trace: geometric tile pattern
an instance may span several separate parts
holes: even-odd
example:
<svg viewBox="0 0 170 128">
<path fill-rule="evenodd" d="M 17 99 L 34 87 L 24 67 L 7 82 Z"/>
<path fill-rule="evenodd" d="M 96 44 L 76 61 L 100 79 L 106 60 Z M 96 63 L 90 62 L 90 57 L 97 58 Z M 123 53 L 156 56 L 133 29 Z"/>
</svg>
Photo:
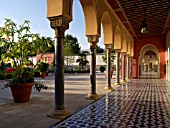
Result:
<svg viewBox="0 0 170 128">
<path fill-rule="evenodd" d="M 145 127 L 152 128 L 170 128 L 170 82 L 164 80 L 154 79 L 135 79 L 128 82 L 119 87 L 115 90 L 107 94 L 97 101 L 80 111 L 71 116 L 62 122 L 53 126 L 52 128 L 141 128 Z"/>
</svg>

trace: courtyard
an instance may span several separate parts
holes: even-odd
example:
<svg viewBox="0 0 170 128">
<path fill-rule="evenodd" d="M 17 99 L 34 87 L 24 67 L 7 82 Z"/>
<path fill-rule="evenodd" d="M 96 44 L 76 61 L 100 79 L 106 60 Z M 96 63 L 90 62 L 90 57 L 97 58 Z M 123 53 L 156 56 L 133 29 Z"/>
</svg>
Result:
<svg viewBox="0 0 170 128">
<path fill-rule="evenodd" d="M 54 108 L 54 102 L 55 104 L 54 97 L 55 97 L 54 90 L 54 74 L 52 73 L 44 79 L 38 77 L 34 79 L 37 81 L 43 82 L 44 84 L 48 86 L 48 90 L 44 90 L 41 92 L 37 92 L 33 90 L 30 101 L 25 103 L 14 103 L 13 100 L 11 93 L 9 88 L 6 89 L 0 89 L 0 126 L 2 128 L 12 128 L 10 127 L 17 128 L 47 128 L 55 124 L 61 120 L 62 119 L 56 119 L 48 117 L 47 116 Z M 84 73 L 82 74 L 65 74 L 65 106 L 70 113 L 72 114 L 87 106 L 91 104 L 95 100 L 89 100 L 85 99 L 85 98 L 89 92 L 90 84 L 89 79 L 89 73 Z M 97 72 L 97 93 L 102 97 L 107 93 L 109 92 L 103 90 L 106 85 L 106 79 L 103 73 L 101 73 Z M 4 80 L 0 80 L 0 88 L 4 86 L 5 81 Z M 116 79 L 112 79 L 112 83 L 114 83 Z M 113 87 L 116 88 L 117 86 Z"/>
</svg>

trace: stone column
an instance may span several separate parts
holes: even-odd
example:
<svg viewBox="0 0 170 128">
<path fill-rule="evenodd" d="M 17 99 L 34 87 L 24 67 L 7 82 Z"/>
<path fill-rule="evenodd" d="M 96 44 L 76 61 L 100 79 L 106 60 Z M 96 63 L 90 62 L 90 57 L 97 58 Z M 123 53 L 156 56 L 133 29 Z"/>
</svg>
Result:
<svg viewBox="0 0 170 128">
<path fill-rule="evenodd" d="M 109 44 L 105 45 L 105 46 L 107 50 L 107 79 L 106 77 L 107 81 L 107 84 L 104 89 L 107 90 L 112 91 L 113 89 L 111 86 L 111 75 L 112 77 L 111 71 L 112 67 L 111 69 L 111 53 L 112 45 L 110 44 Z"/>
<path fill-rule="evenodd" d="M 129 81 L 129 56 L 127 56 L 126 67 L 126 81 Z"/>
<path fill-rule="evenodd" d="M 129 62 L 130 60 L 129 65 L 130 69 L 129 74 L 129 78 L 132 79 L 132 57 L 128 58 L 130 59 Z"/>
<path fill-rule="evenodd" d="M 55 108 L 53 112 L 49 115 L 48 116 L 55 118 L 64 118 L 70 115 L 70 113 L 65 109 L 64 104 L 64 38 L 65 30 L 69 28 L 69 24 L 70 20 L 62 16 L 58 16 L 60 17 L 53 17 L 49 18 L 51 27 L 55 30 L 55 64 Z"/>
<path fill-rule="evenodd" d="M 125 73 L 126 69 L 125 63 L 126 61 L 126 57 L 125 53 L 122 53 L 122 81 L 120 82 L 125 83 L 126 83 L 125 76 L 127 75 L 125 74 L 126 72 Z"/>
<path fill-rule="evenodd" d="M 100 98 L 99 97 L 97 93 L 96 92 L 96 45 L 98 42 L 98 37 L 97 35 L 93 36 L 95 35 L 91 36 L 86 36 L 88 37 L 88 41 L 90 44 L 90 53 L 91 57 L 90 66 L 90 77 L 91 91 L 86 97 L 86 99 L 96 100 Z"/>
<path fill-rule="evenodd" d="M 115 85 L 121 85 L 120 82 L 119 77 L 120 79 L 120 52 L 118 52 L 120 51 L 116 52 L 116 81 Z"/>
</svg>

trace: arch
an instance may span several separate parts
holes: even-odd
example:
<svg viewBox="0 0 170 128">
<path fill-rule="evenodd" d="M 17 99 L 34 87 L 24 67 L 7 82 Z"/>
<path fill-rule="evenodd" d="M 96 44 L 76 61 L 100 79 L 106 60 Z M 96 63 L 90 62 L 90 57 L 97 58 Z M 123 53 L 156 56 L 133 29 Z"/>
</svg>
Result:
<svg viewBox="0 0 170 128">
<path fill-rule="evenodd" d="M 151 51 L 155 53 L 156 57 L 156 60 L 158 60 L 158 66 L 157 77 L 160 77 L 160 60 L 158 48 L 154 45 L 152 44 L 148 44 L 144 46 L 143 46 L 140 51 L 140 53 L 138 65 L 138 75 L 140 78 L 141 74 L 141 70 L 142 66 L 141 68 L 142 60 L 144 57 L 144 56 L 147 52 L 151 52 Z"/>
<path fill-rule="evenodd" d="M 132 40 L 131 45 L 131 55 L 133 58 L 134 54 L 134 42 Z"/>
<path fill-rule="evenodd" d="M 115 28 L 114 37 L 114 49 L 117 50 L 121 50 L 122 46 L 120 45 L 122 44 L 121 41 L 121 29 L 119 25 L 117 24 Z"/>
<path fill-rule="evenodd" d="M 103 26 L 104 40 L 104 44 L 112 44 L 113 42 L 113 37 L 112 24 L 111 19 L 107 11 L 105 11 L 102 16 L 101 21 L 101 22 Z"/>
<path fill-rule="evenodd" d="M 130 55 L 131 53 L 131 41 L 130 37 L 128 37 L 127 42 L 127 55 Z"/>
<path fill-rule="evenodd" d="M 122 48 L 121 51 L 122 53 L 126 53 L 128 50 L 127 41 L 127 37 L 126 33 L 123 33 Z"/>
<path fill-rule="evenodd" d="M 80 0 L 80 2 L 82 6 L 85 18 L 86 28 L 86 35 L 97 35 L 101 34 L 99 32 L 98 23 L 96 10 L 94 5 L 93 0 Z"/>
</svg>

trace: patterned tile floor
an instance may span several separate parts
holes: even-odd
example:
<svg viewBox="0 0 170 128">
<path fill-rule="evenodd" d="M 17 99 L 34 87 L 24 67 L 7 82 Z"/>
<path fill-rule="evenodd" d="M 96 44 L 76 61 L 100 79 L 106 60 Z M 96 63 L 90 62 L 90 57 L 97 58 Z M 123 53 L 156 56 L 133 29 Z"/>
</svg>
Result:
<svg viewBox="0 0 170 128">
<path fill-rule="evenodd" d="M 135 79 L 121 86 L 114 91 L 111 92 L 96 102 L 87 107 L 68 118 L 62 122 L 53 126 L 52 128 L 128 128 L 141 128 L 145 127 L 152 128 L 170 128 L 170 82 L 164 80 L 152 79 L 154 80 L 144 79 L 139 80 Z"/>
</svg>

